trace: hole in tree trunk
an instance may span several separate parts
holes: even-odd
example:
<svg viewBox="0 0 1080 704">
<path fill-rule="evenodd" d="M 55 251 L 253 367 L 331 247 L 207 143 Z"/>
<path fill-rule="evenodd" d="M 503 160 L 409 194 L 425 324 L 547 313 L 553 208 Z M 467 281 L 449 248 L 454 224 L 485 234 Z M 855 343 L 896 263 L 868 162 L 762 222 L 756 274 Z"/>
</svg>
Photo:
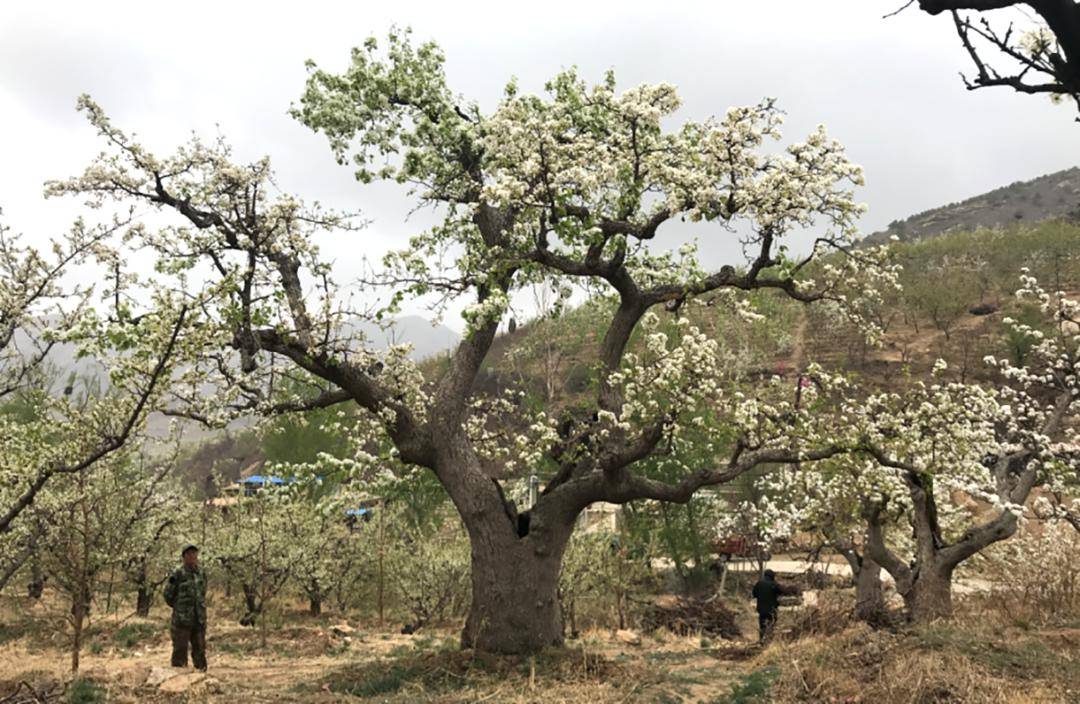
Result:
<svg viewBox="0 0 1080 704">
<path fill-rule="evenodd" d="M 531 516 L 530 515 L 530 510 L 517 514 L 517 531 L 518 537 L 526 537 L 529 533 Z"/>
</svg>

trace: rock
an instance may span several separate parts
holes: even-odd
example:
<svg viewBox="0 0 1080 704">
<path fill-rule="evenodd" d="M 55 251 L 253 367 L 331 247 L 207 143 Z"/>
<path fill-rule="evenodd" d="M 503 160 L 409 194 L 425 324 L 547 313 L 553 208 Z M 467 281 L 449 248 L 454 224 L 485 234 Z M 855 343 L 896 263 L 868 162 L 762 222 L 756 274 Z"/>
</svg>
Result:
<svg viewBox="0 0 1080 704">
<path fill-rule="evenodd" d="M 636 646 L 640 645 L 642 641 L 640 634 L 634 631 L 625 629 L 616 630 L 616 639 L 626 644 Z"/>
<path fill-rule="evenodd" d="M 338 637 L 343 637 L 351 635 L 355 633 L 355 629 L 346 623 L 341 623 L 331 627 L 331 632 Z"/>
<path fill-rule="evenodd" d="M 343 644 L 347 647 L 351 646 L 352 642 L 352 638 L 347 636 L 342 639 Z"/>
<path fill-rule="evenodd" d="M 116 680 L 126 687 L 134 688 L 146 683 L 152 671 L 149 666 L 136 666 L 134 667 L 125 669 L 119 672 L 115 676 Z"/>
<path fill-rule="evenodd" d="M 206 691 L 215 692 L 220 690 L 220 683 L 215 679 L 200 671 L 192 671 L 185 668 L 163 667 L 158 666 L 150 669 L 145 681 L 146 686 L 155 687 L 160 691 L 167 693 L 177 693 L 190 692 L 196 690 L 201 692 Z"/>
<path fill-rule="evenodd" d="M 167 680 L 174 677 L 184 674 L 188 672 L 185 668 L 178 668 L 163 666 L 158 666 L 150 669 L 145 681 L 146 686 L 157 687 Z"/>
<path fill-rule="evenodd" d="M 195 671 L 175 676 L 166 680 L 160 684 L 158 688 L 160 692 L 176 693 L 185 692 L 197 685 L 204 684 L 208 679 L 206 673 Z"/>
</svg>

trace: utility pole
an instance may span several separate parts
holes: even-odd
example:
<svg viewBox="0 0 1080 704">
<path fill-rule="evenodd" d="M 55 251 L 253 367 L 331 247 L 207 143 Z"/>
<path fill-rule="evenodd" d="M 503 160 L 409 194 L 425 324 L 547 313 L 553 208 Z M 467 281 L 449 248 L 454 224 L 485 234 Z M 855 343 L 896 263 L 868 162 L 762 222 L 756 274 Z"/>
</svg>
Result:
<svg viewBox="0 0 1080 704">
<path fill-rule="evenodd" d="M 538 501 L 539 489 L 539 478 L 534 474 L 529 476 L 529 503 L 530 509 L 534 507 Z"/>
</svg>

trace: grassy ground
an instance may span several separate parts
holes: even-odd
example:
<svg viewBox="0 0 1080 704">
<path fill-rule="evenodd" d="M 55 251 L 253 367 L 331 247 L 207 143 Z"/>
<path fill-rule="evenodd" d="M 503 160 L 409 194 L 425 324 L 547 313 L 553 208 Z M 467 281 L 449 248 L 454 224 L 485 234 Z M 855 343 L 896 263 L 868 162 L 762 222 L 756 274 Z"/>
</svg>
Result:
<svg viewBox="0 0 1080 704">
<path fill-rule="evenodd" d="M 852 703 L 1011 702 L 1080 702 L 1080 622 L 1050 629 L 988 624 L 972 615 L 922 628 L 873 629 L 847 622 L 840 612 L 827 606 L 783 614 L 778 638 L 764 650 L 749 641 L 721 641 L 656 632 L 643 634 L 639 645 L 628 644 L 611 631 L 597 630 L 532 658 L 491 657 L 460 650 L 453 626 L 407 636 L 353 621 L 348 641 L 332 628 L 341 617 L 310 617 L 297 610 L 281 614 L 262 648 L 258 631 L 213 619 L 208 638 L 211 678 L 175 694 L 145 684 L 152 669 L 168 663 L 169 647 L 164 610 L 149 620 L 101 618 L 92 625 L 83 657 L 82 683 L 70 684 L 65 630 L 60 623 L 7 602 L 0 614 L 0 703 L 23 682 L 55 696 L 47 701 L 107 702 L 428 702 L 453 703 L 480 702 L 675 703 L 848 702 Z M 752 615 L 743 611 L 740 621 L 752 627 Z"/>
</svg>

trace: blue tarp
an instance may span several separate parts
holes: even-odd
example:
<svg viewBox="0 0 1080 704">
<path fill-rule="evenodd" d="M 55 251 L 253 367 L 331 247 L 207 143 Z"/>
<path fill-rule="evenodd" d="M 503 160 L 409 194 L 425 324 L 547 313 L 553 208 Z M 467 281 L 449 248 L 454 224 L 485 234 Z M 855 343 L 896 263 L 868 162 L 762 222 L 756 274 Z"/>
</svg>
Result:
<svg viewBox="0 0 1080 704">
<path fill-rule="evenodd" d="M 367 514 L 370 510 L 366 508 L 354 508 L 346 510 L 346 514 L 352 516 L 359 516 Z"/>
<path fill-rule="evenodd" d="M 272 484 L 279 485 L 293 482 L 295 479 L 284 479 L 280 477 L 274 476 L 253 475 L 251 476 L 240 480 L 241 484 L 254 484 L 263 485 Z"/>
</svg>

